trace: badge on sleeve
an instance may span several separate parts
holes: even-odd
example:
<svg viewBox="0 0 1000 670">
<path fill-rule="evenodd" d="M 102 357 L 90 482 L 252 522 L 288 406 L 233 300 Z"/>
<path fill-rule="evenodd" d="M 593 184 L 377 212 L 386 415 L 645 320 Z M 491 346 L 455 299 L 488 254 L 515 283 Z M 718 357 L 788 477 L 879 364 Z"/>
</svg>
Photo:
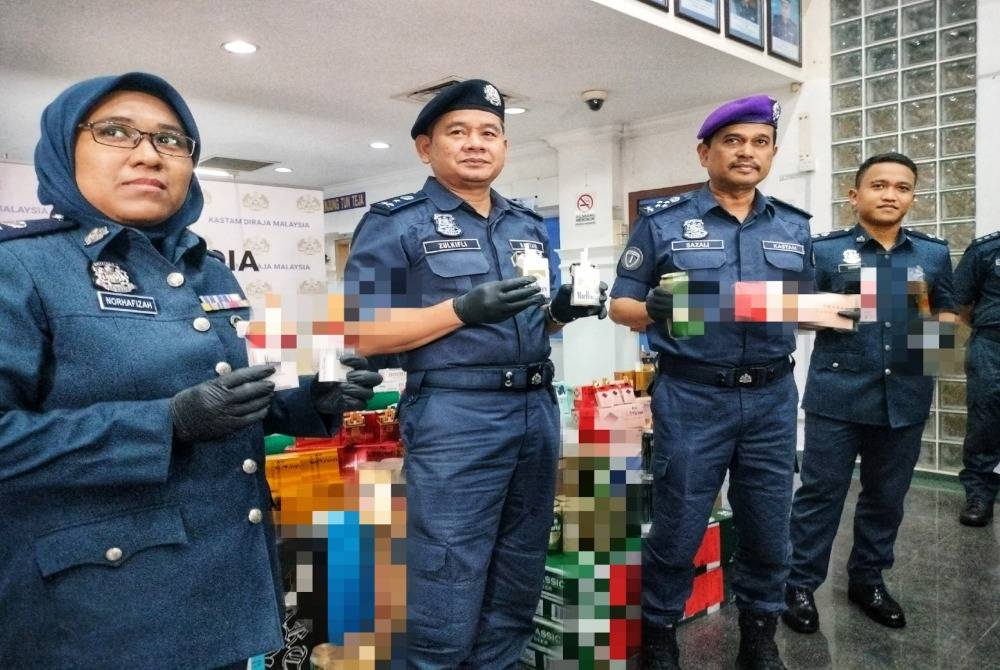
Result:
<svg viewBox="0 0 1000 670">
<path fill-rule="evenodd" d="M 627 270 L 634 270 L 642 265 L 644 258 L 642 251 L 636 247 L 629 247 L 624 252 L 621 258 L 622 266 Z"/>
<path fill-rule="evenodd" d="M 91 270 L 93 277 L 93 282 L 96 287 L 115 293 L 130 293 L 137 289 L 131 281 L 126 271 L 114 262 L 96 261 L 91 264 Z"/>
<path fill-rule="evenodd" d="M 436 213 L 434 216 L 435 230 L 441 235 L 449 237 L 457 237 L 462 234 L 462 230 L 457 224 L 453 215 L 444 213 Z"/>
<path fill-rule="evenodd" d="M 701 219 L 689 219 L 683 222 L 683 237 L 686 239 L 701 239 L 709 235 Z"/>
</svg>

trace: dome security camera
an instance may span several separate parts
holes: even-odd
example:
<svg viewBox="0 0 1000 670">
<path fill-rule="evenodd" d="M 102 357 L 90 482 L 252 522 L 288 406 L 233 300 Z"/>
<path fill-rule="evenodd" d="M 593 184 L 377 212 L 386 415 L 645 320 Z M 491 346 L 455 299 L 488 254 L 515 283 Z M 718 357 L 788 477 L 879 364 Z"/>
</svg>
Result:
<svg viewBox="0 0 1000 670">
<path fill-rule="evenodd" d="M 601 110 L 608 96 L 607 91 L 601 90 L 590 90 L 582 92 L 581 96 L 582 100 L 586 103 L 590 110 L 595 112 Z"/>
</svg>

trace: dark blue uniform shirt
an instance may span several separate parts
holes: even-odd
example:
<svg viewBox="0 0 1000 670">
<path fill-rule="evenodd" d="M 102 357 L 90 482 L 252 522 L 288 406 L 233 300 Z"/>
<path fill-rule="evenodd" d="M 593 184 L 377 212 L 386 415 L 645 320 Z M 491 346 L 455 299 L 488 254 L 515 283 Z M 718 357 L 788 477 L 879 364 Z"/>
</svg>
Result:
<svg viewBox="0 0 1000 670">
<path fill-rule="evenodd" d="M 972 317 L 972 327 L 978 328 L 1000 329 L 1000 232 L 994 232 L 973 241 L 965 252 L 954 274 L 955 292 L 955 302 L 959 305 L 974 305 Z"/>
<path fill-rule="evenodd" d="M 733 320 L 733 284 L 739 281 L 781 281 L 796 282 L 795 292 L 811 292 L 813 276 L 809 222 L 810 215 L 792 206 L 758 192 L 749 215 L 742 224 L 719 205 L 707 185 L 699 190 L 661 201 L 641 214 L 619 263 L 616 281 L 610 294 L 612 298 L 627 297 L 644 302 L 649 289 L 658 285 L 661 274 L 685 270 L 692 283 L 718 283 L 718 293 L 692 297 L 692 304 L 704 306 L 706 319 L 705 335 L 681 339 L 672 339 L 661 324 L 651 324 L 647 329 L 651 345 L 655 351 L 708 363 L 735 365 L 762 363 L 788 356 L 795 348 L 794 323 L 738 323 Z"/>
<path fill-rule="evenodd" d="M 375 308 L 425 308 L 468 292 L 473 286 L 486 282 L 518 277 L 513 255 L 526 249 L 538 249 L 548 258 L 551 251 L 544 225 L 540 216 L 491 191 L 492 206 L 488 220 L 431 177 L 421 191 L 374 204 L 356 229 L 345 273 L 347 296 L 358 296 L 359 319 L 373 321 Z M 459 366 L 526 364 L 547 360 L 550 350 L 544 314 L 540 309 L 530 308 L 500 323 L 466 326 L 421 347 L 399 354 L 400 366 L 408 372 Z M 550 261 L 550 284 L 555 291 L 555 275 Z"/>
<path fill-rule="evenodd" d="M 954 311 L 951 262 L 946 241 L 911 230 L 902 230 L 894 247 L 887 251 L 858 224 L 852 229 L 824 233 L 813 240 L 817 291 L 840 293 L 859 293 L 862 268 L 876 268 L 876 322 L 860 323 L 856 334 L 824 329 L 817 332 L 802 406 L 806 411 L 845 421 L 896 427 L 926 421 L 934 388 L 934 378 L 922 374 L 923 350 L 908 347 L 908 335 L 918 333 L 920 324 L 915 298 L 907 293 L 907 281 L 921 279 L 926 282 L 932 312 Z"/>
</svg>

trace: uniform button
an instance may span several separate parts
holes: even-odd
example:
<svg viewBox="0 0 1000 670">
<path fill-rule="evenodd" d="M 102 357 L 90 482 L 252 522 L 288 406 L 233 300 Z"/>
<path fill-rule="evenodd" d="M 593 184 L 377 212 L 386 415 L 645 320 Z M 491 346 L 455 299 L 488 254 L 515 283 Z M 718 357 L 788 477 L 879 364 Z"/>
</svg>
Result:
<svg viewBox="0 0 1000 670">
<path fill-rule="evenodd" d="M 248 519 L 251 524 L 258 524 L 262 521 L 263 517 L 261 510 L 256 508 L 252 508 L 248 514 Z"/>
<path fill-rule="evenodd" d="M 891 370 L 890 368 L 886 368 L 884 371 L 885 375 L 887 375 L 887 376 L 891 374 Z"/>
<path fill-rule="evenodd" d="M 171 287 L 177 288 L 183 285 L 185 281 L 184 275 L 178 272 L 174 272 L 169 274 L 166 279 L 167 284 Z"/>
<path fill-rule="evenodd" d="M 887 344 L 884 346 L 884 350 L 886 351 L 890 351 L 891 349 L 891 345 Z"/>
<path fill-rule="evenodd" d="M 221 361 L 216 364 L 214 369 L 217 375 L 224 375 L 230 373 L 232 369 L 231 365 L 225 361 Z"/>
<path fill-rule="evenodd" d="M 113 563 L 120 561 L 123 555 L 123 551 L 117 547 L 112 547 L 106 550 L 105 555 L 106 560 Z"/>
<path fill-rule="evenodd" d="M 211 328 L 211 324 L 209 320 L 205 317 L 198 317 L 193 320 L 192 324 L 195 330 L 202 332 L 206 332 Z"/>
<path fill-rule="evenodd" d="M 835 363 L 832 363 L 831 367 L 835 369 L 840 367 L 838 362 L 833 362 Z"/>
<path fill-rule="evenodd" d="M 247 474 L 252 474 L 256 472 L 258 468 L 257 464 L 254 460 L 250 459 L 245 459 L 242 464 L 243 471 Z"/>
<path fill-rule="evenodd" d="M 885 322 L 884 325 L 885 328 L 890 328 L 891 326 L 891 322 Z"/>
<path fill-rule="evenodd" d="M 231 325 L 235 328 L 238 323 L 244 320 L 238 315 L 233 315 L 229 316 L 229 321 Z"/>
</svg>

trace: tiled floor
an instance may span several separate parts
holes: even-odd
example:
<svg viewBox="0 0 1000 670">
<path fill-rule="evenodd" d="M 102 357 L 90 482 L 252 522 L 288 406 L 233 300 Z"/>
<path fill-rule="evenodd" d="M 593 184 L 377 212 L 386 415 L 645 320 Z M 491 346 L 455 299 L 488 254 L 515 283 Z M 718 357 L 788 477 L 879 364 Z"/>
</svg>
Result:
<svg viewBox="0 0 1000 670">
<path fill-rule="evenodd" d="M 777 639 L 782 658 L 790 670 L 820 669 L 853 670 L 901 669 L 906 670 L 1000 670 L 1000 508 L 991 526 L 984 528 L 966 528 L 956 521 L 964 500 L 959 486 L 916 480 L 906 499 L 906 513 L 895 547 L 896 565 L 883 575 L 890 592 L 903 606 L 908 620 L 906 628 L 892 631 L 873 622 L 847 600 L 846 562 L 851 548 L 854 504 L 859 486 L 855 479 L 845 510 L 831 560 L 829 579 L 815 593 L 821 624 L 819 633 L 801 636 L 779 623 Z M 738 645 L 737 610 L 732 604 L 711 615 L 686 623 L 677 630 L 685 670 L 733 669 Z"/>
</svg>

